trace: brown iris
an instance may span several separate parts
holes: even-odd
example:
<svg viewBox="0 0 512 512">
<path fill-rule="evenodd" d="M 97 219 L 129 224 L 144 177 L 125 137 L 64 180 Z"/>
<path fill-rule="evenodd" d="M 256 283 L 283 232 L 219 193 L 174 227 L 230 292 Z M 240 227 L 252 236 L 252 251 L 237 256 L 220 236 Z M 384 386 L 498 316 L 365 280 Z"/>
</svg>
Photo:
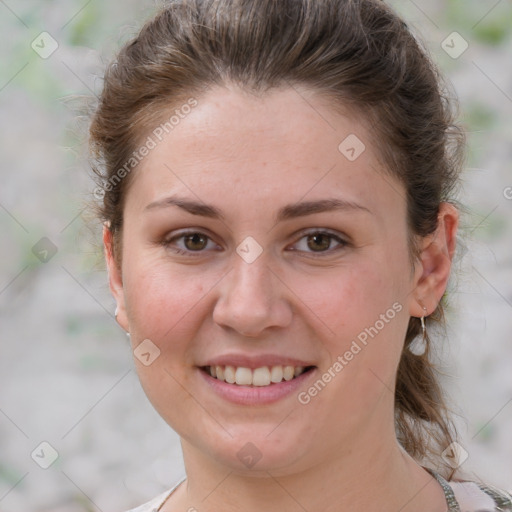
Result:
<svg viewBox="0 0 512 512">
<path fill-rule="evenodd" d="M 319 233 L 317 234 L 309 235 L 307 238 L 307 244 L 309 249 L 316 252 L 325 251 L 323 250 L 329 249 L 331 242 L 331 236 L 326 234 Z"/>
<path fill-rule="evenodd" d="M 184 236 L 184 244 L 188 250 L 195 251 L 204 249 L 207 245 L 208 237 L 199 233 L 193 233 Z"/>
</svg>

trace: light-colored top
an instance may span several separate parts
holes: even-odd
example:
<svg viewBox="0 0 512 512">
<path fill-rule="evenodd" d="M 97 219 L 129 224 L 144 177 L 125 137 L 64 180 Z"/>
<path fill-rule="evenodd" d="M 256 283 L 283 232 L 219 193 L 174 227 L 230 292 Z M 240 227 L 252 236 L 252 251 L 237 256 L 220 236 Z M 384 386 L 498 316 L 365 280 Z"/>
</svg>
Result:
<svg viewBox="0 0 512 512">
<path fill-rule="evenodd" d="M 163 505 L 182 482 L 185 481 L 186 477 L 183 477 L 175 486 L 159 495 L 148 502 L 135 508 L 126 512 L 156 512 L 160 511 Z"/>
<path fill-rule="evenodd" d="M 449 482 L 432 470 L 425 468 L 440 484 L 444 492 L 447 505 L 447 512 L 512 512 L 512 495 L 507 492 L 481 483 L 468 481 L 460 482 Z M 159 512 L 164 504 L 175 490 L 187 477 L 184 477 L 172 488 L 144 504 L 126 512 Z"/>
</svg>

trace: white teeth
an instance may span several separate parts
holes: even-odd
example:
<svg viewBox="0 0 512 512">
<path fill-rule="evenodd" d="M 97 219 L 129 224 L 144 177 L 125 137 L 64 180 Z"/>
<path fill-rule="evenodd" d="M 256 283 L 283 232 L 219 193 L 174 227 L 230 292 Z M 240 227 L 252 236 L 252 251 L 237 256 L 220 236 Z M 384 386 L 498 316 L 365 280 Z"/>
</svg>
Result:
<svg viewBox="0 0 512 512">
<path fill-rule="evenodd" d="M 235 375 L 235 367 L 231 366 L 226 366 L 224 369 L 224 380 L 229 383 L 233 384 L 236 380 Z"/>
<path fill-rule="evenodd" d="M 271 380 L 270 379 L 270 372 L 267 366 L 255 369 L 252 373 L 252 384 L 255 386 L 266 386 L 270 385 Z"/>
<path fill-rule="evenodd" d="M 278 383 L 282 381 L 283 379 L 283 367 L 281 366 L 273 366 L 271 369 L 271 381 L 274 383 Z"/>
<path fill-rule="evenodd" d="M 294 367 L 292 366 L 285 366 L 283 372 L 283 378 L 287 381 L 291 380 L 294 376 Z"/>
<path fill-rule="evenodd" d="M 250 386 L 267 386 L 273 383 L 281 383 L 283 380 L 288 381 L 304 373 L 305 367 L 301 366 L 283 366 L 279 365 L 270 367 L 265 366 L 257 368 L 253 370 L 245 367 L 235 367 L 230 365 L 224 366 L 214 366 L 206 367 L 207 372 L 213 377 L 231 384 Z"/>
<path fill-rule="evenodd" d="M 235 372 L 235 380 L 236 384 L 241 385 L 251 385 L 252 383 L 252 373 L 250 369 L 242 367 L 238 367 Z"/>
</svg>

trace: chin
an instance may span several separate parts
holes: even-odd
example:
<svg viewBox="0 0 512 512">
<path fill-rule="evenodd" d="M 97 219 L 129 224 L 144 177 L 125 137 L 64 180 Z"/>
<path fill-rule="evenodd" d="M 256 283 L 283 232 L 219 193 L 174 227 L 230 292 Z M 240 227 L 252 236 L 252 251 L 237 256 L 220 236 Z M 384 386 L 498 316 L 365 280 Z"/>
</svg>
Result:
<svg viewBox="0 0 512 512">
<path fill-rule="evenodd" d="M 197 449 L 205 452 L 218 463 L 237 473 L 257 477 L 268 477 L 269 473 L 275 476 L 282 476 L 298 471 L 306 446 L 287 431 L 286 439 L 271 439 L 268 434 L 272 429 L 265 428 L 261 433 L 256 433 L 253 425 L 251 434 L 241 435 L 235 435 L 227 439 L 223 435 L 221 440 L 216 441 L 210 438 L 210 445 L 204 442 L 194 443 Z"/>
</svg>

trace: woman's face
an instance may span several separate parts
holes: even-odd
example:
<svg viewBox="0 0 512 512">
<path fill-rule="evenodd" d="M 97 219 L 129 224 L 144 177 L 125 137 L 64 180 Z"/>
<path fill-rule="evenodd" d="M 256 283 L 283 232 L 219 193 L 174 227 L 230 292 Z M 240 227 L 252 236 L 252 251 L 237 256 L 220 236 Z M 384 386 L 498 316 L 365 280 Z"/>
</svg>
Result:
<svg viewBox="0 0 512 512">
<path fill-rule="evenodd" d="M 237 89 L 216 88 L 198 99 L 198 103 L 140 163 L 126 198 L 120 274 L 110 259 L 111 284 L 119 304 L 119 321 L 130 333 L 141 383 L 157 411 L 197 453 L 237 471 L 270 470 L 277 474 L 308 467 L 355 450 L 374 450 L 375 444 L 394 435 L 393 404 L 395 375 L 410 315 L 421 316 L 415 285 L 422 271 L 411 267 L 407 238 L 406 202 L 403 186 L 383 170 L 367 131 L 357 116 L 342 116 L 307 90 L 277 89 L 258 99 Z M 221 366 L 226 378 L 258 384 L 227 383 L 207 375 L 207 366 Z M 289 381 L 268 384 L 268 379 L 290 378 L 285 366 L 314 368 Z"/>
</svg>

